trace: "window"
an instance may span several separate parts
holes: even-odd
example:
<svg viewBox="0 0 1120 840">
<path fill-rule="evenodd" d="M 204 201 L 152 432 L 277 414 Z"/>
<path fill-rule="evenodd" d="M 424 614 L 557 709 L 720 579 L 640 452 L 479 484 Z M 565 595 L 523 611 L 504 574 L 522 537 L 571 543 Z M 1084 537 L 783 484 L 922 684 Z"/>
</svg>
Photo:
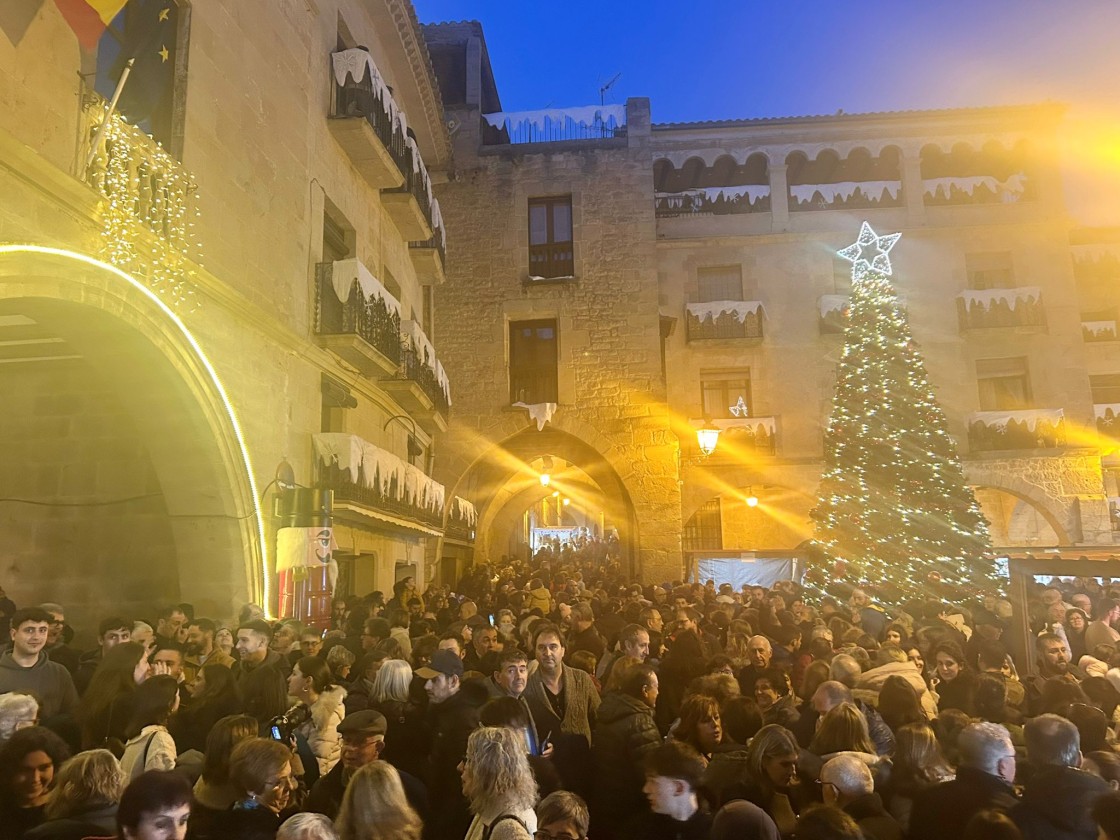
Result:
<svg viewBox="0 0 1120 840">
<path fill-rule="evenodd" d="M 979 290 L 1010 288 L 1014 288 L 1014 278 L 1010 252 L 981 253 L 966 254 L 966 269 L 969 289 Z"/>
<path fill-rule="evenodd" d="M 685 524 L 682 531 L 682 549 L 687 551 L 723 550 L 721 509 L 719 496 L 700 507 Z"/>
<path fill-rule="evenodd" d="M 558 347 L 557 324 L 556 319 L 511 322 L 509 328 L 509 357 L 510 403 L 522 402 L 530 405 L 549 402 L 558 403 L 557 365 L 558 361 Z"/>
<path fill-rule="evenodd" d="M 118 111 L 127 120 L 150 134 L 174 155 L 181 156 L 182 127 L 175 118 L 177 99 L 181 98 L 181 91 L 176 89 L 176 78 L 185 78 L 185 51 L 181 56 L 177 46 L 186 40 L 180 30 L 180 23 L 186 24 L 187 16 L 175 0 L 165 2 L 128 3 L 109 24 L 98 42 L 94 88 L 106 101 L 112 99 L 127 60 L 135 57 L 135 63 L 118 102 Z"/>
<path fill-rule="evenodd" d="M 529 200 L 529 273 L 531 277 L 546 278 L 570 277 L 574 275 L 574 258 L 571 195 L 562 197 L 534 198 Z"/>
<path fill-rule="evenodd" d="M 737 265 L 732 266 L 706 267 L 697 269 L 697 295 L 696 302 L 702 303 L 716 301 L 743 301 L 743 287 L 741 267 Z"/>
<path fill-rule="evenodd" d="M 1090 375 L 1091 392 L 1094 404 L 1101 404 L 1120 403 L 1120 374 Z"/>
<path fill-rule="evenodd" d="M 702 409 L 704 416 L 716 419 L 723 419 L 735 417 L 729 408 L 737 405 L 740 397 L 751 414 L 752 399 L 749 370 L 733 370 L 735 371 L 711 372 L 701 371 L 701 389 Z"/>
<path fill-rule="evenodd" d="M 323 227 L 322 262 L 331 262 L 347 259 L 354 255 L 355 234 L 353 229 L 339 210 L 328 199 L 324 206 Z"/>
<path fill-rule="evenodd" d="M 1031 407 L 1031 391 L 1026 359 L 1022 357 L 977 360 L 977 377 L 981 411 L 996 411 L 1019 410 Z"/>
</svg>

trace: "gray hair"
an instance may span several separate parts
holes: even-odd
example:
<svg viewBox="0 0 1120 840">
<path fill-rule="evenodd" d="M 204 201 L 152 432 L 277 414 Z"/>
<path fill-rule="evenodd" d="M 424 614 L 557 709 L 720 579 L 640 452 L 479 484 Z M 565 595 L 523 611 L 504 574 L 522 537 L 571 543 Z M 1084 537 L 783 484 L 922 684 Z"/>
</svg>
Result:
<svg viewBox="0 0 1120 840">
<path fill-rule="evenodd" d="M 1027 721 L 1024 727 L 1024 734 L 1028 755 L 1033 765 L 1052 765 L 1076 768 L 1081 765 L 1080 732 L 1071 721 L 1056 714 L 1043 714 Z"/>
<path fill-rule="evenodd" d="M 849 798 L 854 798 L 872 793 L 874 788 L 874 782 L 871 772 L 863 760 L 851 754 L 842 754 L 836 756 L 825 763 L 822 767 L 820 773 L 820 781 L 833 784 L 841 794 Z"/>
<path fill-rule="evenodd" d="M 321 814 L 313 813 L 297 813 L 286 820 L 279 828 L 276 834 L 276 840 L 338 840 L 339 836 L 329 818 Z"/>
<path fill-rule="evenodd" d="M 0 695 L 0 743 L 6 742 L 22 724 L 32 725 L 37 721 L 39 712 L 39 705 L 36 699 L 29 694 L 13 693 Z"/>
<path fill-rule="evenodd" d="M 998 762 L 1015 754 L 1008 730 L 1002 725 L 989 722 L 972 723 L 963 729 L 958 736 L 958 747 L 960 755 L 960 764 L 994 775 L 998 775 Z"/>
<path fill-rule="evenodd" d="M 850 688 L 854 687 L 858 678 L 862 673 L 862 669 L 855 658 L 847 654 L 837 654 L 830 664 L 830 676 L 831 680 L 841 683 Z"/>
<path fill-rule="evenodd" d="M 820 684 L 814 693 L 814 697 L 818 696 L 828 700 L 830 710 L 844 702 L 853 703 L 853 697 L 850 689 L 841 682 L 834 680 L 828 680 Z"/>
</svg>

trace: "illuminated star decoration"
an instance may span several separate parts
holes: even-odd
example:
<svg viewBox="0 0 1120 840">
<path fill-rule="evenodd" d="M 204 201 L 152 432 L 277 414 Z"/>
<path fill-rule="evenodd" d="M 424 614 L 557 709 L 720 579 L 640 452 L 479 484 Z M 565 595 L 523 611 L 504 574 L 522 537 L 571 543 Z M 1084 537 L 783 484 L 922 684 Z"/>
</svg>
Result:
<svg viewBox="0 0 1120 840">
<path fill-rule="evenodd" d="M 897 233 L 879 236 L 873 231 L 868 222 L 864 221 L 856 242 L 837 252 L 839 256 L 853 263 L 853 275 L 857 280 L 872 271 L 888 276 L 892 274 L 889 252 L 903 234 Z"/>
<path fill-rule="evenodd" d="M 742 395 L 740 395 L 736 404 L 729 407 L 729 410 L 734 417 L 749 417 L 749 410 Z"/>
<path fill-rule="evenodd" d="M 169 59 L 169 52 L 165 44 L 158 53 L 161 56 L 162 62 L 166 63 Z"/>
</svg>

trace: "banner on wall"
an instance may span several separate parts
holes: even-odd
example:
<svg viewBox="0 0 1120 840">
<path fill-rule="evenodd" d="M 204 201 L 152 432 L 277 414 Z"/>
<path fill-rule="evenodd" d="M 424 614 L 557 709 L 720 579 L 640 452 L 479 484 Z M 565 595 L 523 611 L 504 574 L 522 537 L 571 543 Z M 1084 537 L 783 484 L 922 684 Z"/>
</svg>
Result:
<svg viewBox="0 0 1120 840">
<path fill-rule="evenodd" d="M 769 558 L 724 558 L 695 558 L 691 581 L 702 583 L 710 579 L 715 581 L 717 585 L 724 583 L 732 584 L 733 589 L 738 590 L 745 584 L 752 586 L 758 585 L 770 589 L 777 581 L 792 580 L 801 580 L 801 564 L 793 557 Z"/>
</svg>

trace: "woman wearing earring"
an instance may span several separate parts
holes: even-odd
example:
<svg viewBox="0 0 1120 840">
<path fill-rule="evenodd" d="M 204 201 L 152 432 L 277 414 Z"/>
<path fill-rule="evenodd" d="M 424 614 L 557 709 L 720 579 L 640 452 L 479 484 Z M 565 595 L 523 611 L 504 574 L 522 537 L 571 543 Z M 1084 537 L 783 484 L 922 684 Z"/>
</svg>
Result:
<svg viewBox="0 0 1120 840">
<path fill-rule="evenodd" d="M 345 709 L 343 702 L 347 694 L 346 689 L 334 684 L 329 667 L 324 661 L 316 657 L 303 657 L 296 664 L 288 681 L 288 692 L 310 708 L 310 718 L 295 731 L 304 736 L 318 763 L 320 776 L 325 776 L 339 760 L 341 753 L 341 740 L 336 730 L 337 725 L 344 719 Z"/>
<path fill-rule="evenodd" d="M 212 824 L 211 840 L 273 840 L 283 820 L 295 810 L 294 794 L 297 790 L 297 782 L 292 769 L 292 753 L 290 748 L 279 742 L 263 738 L 250 738 L 237 744 L 230 758 L 229 777 L 238 796 L 233 807 Z"/>
</svg>

